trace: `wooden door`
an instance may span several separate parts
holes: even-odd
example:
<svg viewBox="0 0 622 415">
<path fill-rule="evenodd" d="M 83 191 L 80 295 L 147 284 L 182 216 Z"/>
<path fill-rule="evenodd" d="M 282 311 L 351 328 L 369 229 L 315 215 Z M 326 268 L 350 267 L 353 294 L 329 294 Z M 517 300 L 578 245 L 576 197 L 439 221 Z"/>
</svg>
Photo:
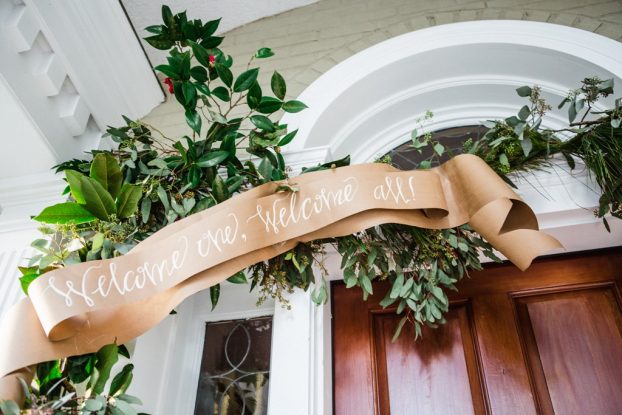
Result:
<svg viewBox="0 0 622 415">
<path fill-rule="evenodd" d="M 388 285 L 377 284 L 367 303 L 362 300 L 360 290 L 348 290 L 341 282 L 332 285 L 333 323 L 334 407 L 336 415 L 364 414 L 407 415 L 499 414 L 622 415 L 622 303 L 620 295 L 622 280 L 622 249 L 613 249 L 595 252 L 539 259 L 524 273 L 510 265 L 492 265 L 462 281 L 457 294 L 450 297 L 451 305 L 446 324 L 435 330 L 425 329 L 421 340 L 414 342 L 413 331 L 406 327 L 395 344 L 391 339 L 399 318 L 392 309 L 383 310 L 377 303 L 385 296 Z"/>
</svg>

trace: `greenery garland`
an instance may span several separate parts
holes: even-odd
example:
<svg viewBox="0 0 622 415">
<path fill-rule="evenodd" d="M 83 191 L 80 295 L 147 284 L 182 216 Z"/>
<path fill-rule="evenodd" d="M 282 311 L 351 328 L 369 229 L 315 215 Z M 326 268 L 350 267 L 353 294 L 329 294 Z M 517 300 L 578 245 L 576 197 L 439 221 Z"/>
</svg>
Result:
<svg viewBox="0 0 622 415">
<path fill-rule="evenodd" d="M 218 48 L 224 38 L 215 36 L 219 21 L 188 20 L 185 12 L 173 14 L 167 6 L 162 7 L 163 24 L 146 28 L 153 34 L 145 39 L 152 46 L 169 52 L 167 63 L 154 68 L 166 76 L 164 83 L 182 106 L 191 134 L 175 140 L 142 121 L 125 118 L 126 126 L 108 128 L 107 135 L 119 145 L 115 151 L 92 151 L 92 160 L 71 160 L 54 167 L 66 176 L 69 201 L 45 208 L 37 217 L 45 237 L 31 243 L 39 252 L 22 271 L 21 283 L 26 294 L 30 283 L 45 272 L 72 264 L 123 255 L 141 241 L 176 220 L 208 208 L 250 188 L 271 181 L 287 179 L 289 171 L 280 150 L 295 138 L 296 133 L 272 118 L 281 110 L 295 113 L 307 108 L 301 101 L 286 99 L 286 80 L 276 71 L 272 74 L 269 91 L 258 83 L 259 70 L 254 61 L 274 56 L 270 48 L 260 48 L 249 61 L 245 71 L 235 76 L 231 70 L 233 59 Z M 442 230 L 432 230 L 388 223 L 347 236 L 303 243 L 283 254 L 236 273 L 227 280 L 233 283 L 249 283 L 260 290 L 260 302 L 272 296 L 288 307 L 284 293 L 299 288 L 306 290 L 315 282 L 314 302 L 323 303 L 328 298 L 324 278 L 314 276 L 314 268 L 323 269 L 322 260 L 326 245 L 332 245 L 342 257 L 341 267 L 347 287 L 360 286 L 364 298 L 373 293 L 373 280 L 388 280 L 391 288 L 381 303 L 382 307 L 394 306 L 401 317 L 394 339 L 407 322 L 414 325 L 417 338 L 423 325 L 433 326 L 443 323 L 449 304 L 447 292 L 471 270 L 481 270 L 480 253 L 498 261 L 490 245 L 466 226 Z M 622 108 L 618 99 L 613 108 L 587 120 L 595 101 L 613 93 L 613 81 L 587 77 L 580 88 L 571 92 L 559 107 L 568 106 L 569 128 L 559 132 L 540 128 L 541 119 L 551 108 L 541 97 L 539 87 L 519 87 L 516 92 L 530 101 L 514 117 L 488 123 L 489 131 L 478 141 L 467 140 L 462 151 L 478 155 L 512 186 L 509 175 L 544 168 L 560 153 L 572 170 L 577 158 L 593 173 L 602 193 L 597 213 L 608 229 L 605 214 L 622 219 Z M 119 355 L 129 356 L 125 347 L 112 344 L 93 354 L 38 364 L 33 385 L 22 384 L 30 413 L 53 414 L 135 414 L 136 398 L 124 393 L 131 381 L 133 365 L 127 363 L 115 377 L 105 394 L 104 386 Z M 414 131 L 411 145 L 421 153 L 429 147 L 433 156 L 419 163 L 418 168 L 429 168 L 454 153 L 428 134 L 420 136 Z M 348 158 L 305 169 L 303 173 L 349 164 Z M 6 415 L 20 413 L 15 403 L 2 400 L 0 410 Z M 209 290 L 213 308 L 219 302 L 218 284 Z M 574 134 L 568 141 L 558 138 L 560 132 Z M 284 184 L 281 191 L 297 191 Z"/>
</svg>

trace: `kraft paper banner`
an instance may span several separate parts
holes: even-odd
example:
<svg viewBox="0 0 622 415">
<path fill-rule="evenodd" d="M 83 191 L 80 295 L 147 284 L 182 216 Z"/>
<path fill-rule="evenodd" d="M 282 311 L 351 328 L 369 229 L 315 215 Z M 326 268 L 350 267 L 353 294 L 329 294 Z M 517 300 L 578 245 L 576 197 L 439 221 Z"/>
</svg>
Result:
<svg viewBox="0 0 622 415">
<path fill-rule="evenodd" d="M 539 232 L 535 215 L 519 198 L 480 158 L 470 155 L 461 155 L 434 169 L 423 171 L 400 171 L 383 164 L 358 165 L 305 174 L 289 180 L 289 185 L 300 190 L 293 192 L 275 192 L 280 183 L 268 183 L 248 191 L 207 210 L 173 223 L 140 243 L 129 253 L 121 257 L 78 264 L 46 273 L 30 284 L 29 295 L 9 311 L 0 327 L 0 399 L 16 397 L 16 373 L 39 362 L 93 352 L 116 340 L 120 344 L 132 340 L 157 324 L 186 297 L 221 282 L 239 270 L 287 251 L 298 243 L 331 236 L 342 236 L 384 223 L 398 223 L 433 229 L 450 228 L 467 223 L 523 271 L 537 255 L 561 246 L 554 238 Z"/>
</svg>

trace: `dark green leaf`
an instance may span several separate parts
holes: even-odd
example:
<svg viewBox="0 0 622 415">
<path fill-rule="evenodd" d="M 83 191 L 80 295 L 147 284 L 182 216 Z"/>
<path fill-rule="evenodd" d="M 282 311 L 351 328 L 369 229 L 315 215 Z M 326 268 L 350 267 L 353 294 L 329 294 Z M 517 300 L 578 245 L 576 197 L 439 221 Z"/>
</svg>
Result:
<svg viewBox="0 0 622 415">
<path fill-rule="evenodd" d="M 228 281 L 235 284 L 243 284 L 248 282 L 245 275 L 244 271 L 239 271 L 239 272 L 233 275 L 226 280 Z"/>
<path fill-rule="evenodd" d="M 298 131 L 298 129 L 295 130 L 287 134 L 279 141 L 278 146 L 284 146 L 290 143 L 295 137 Z"/>
<path fill-rule="evenodd" d="M 265 114 L 271 114 L 279 110 L 283 104 L 282 101 L 277 99 L 273 97 L 263 96 L 260 102 L 256 109 L 259 112 Z"/>
<path fill-rule="evenodd" d="M 212 184 L 212 193 L 216 201 L 220 203 L 228 199 L 230 195 L 229 195 L 227 187 L 224 182 L 222 178 L 217 174 Z"/>
<path fill-rule="evenodd" d="M 133 364 L 126 364 L 123 368 L 113 379 L 111 383 L 108 395 L 113 397 L 118 391 L 124 392 L 127 388 L 132 379 L 132 373 L 134 366 Z"/>
<path fill-rule="evenodd" d="M 217 150 L 219 151 L 212 151 L 203 156 L 198 160 L 196 164 L 200 167 L 205 168 L 212 167 L 216 166 L 226 159 L 230 154 L 226 151 Z"/>
<path fill-rule="evenodd" d="M 210 54 L 206 48 L 199 44 L 195 42 L 189 40 L 188 43 L 191 47 L 194 55 L 198 62 L 206 67 L 210 66 L 209 58 Z"/>
<path fill-rule="evenodd" d="M 78 204 L 73 202 L 66 202 L 46 207 L 40 214 L 33 218 L 34 220 L 45 223 L 58 224 L 67 224 L 71 223 L 76 224 L 91 222 L 97 218 L 91 213 Z"/>
<path fill-rule="evenodd" d="M 108 153 L 98 153 L 94 158 L 90 170 L 90 177 L 99 182 L 106 191 L 114 198 L 117 196 L 123 182 L 123 178 L 119 164 L 115 158 L 115 157 Z"/>
<path fill-rule="evenodd" d="M 262 97 L 262 91 L 260 86 L 258 82 L 255 82 L 249 89 L 248 93 L 247 94 L 247 102 L 248 106 L 252 109 L 256 109 L 260 102 Z"/>
<path fill-rule="evenodd" d="M 212 37 L 205 38 L 201 43 L 202 46 L 208 49 L 212 49 L 218 47 L 222 42 L 224 38 L 223 37 L 211 36 Z"/>
<path fill-rule="evenodd" d="M 215 67 L 218 75 L 223 82 L 227 87 L 231 87 L 231 86 L 233 82 L 233 76 L 231 72 L 227 67 L 222 64 L 216 62 Z"/>
<path fill-rule="evenodd" d="M 125 183 L 122 187 L 118 197 L 116 201 L 117 211 L 117 215 L 121 218 L 127 218 L 133 215 L 138 209 L 138 203 L 142 195 L 142 187 L 139 185 L 134 185 Z"/>
<path fill-rule="evenodd" d="M 200 134 L 201 127 L 202 123 L 202 120 L 200 115 L 196 110 L 192 109 L 190 110 L 186 110 L 185 115 L 187 124 L 189 125 L 192 130 L 198 134 Z"/>
<path fill-rule="evenodd" d="M 271 88 L 276 97 L 282 100 L 284 100 L 286 93 L 286 84 L 284 78 L 275 70 L 271 78 Z"/>
<path fill-rule="evenodd" d="M 146 27 L 145 30 L 150 33 L 157 34 L 161 34 L 162 32 L 162 25 L 153 25 Z"/>
<path fill-rule="evenodd" d="M 174 46 L 174 42 L 164 36 L 165 35 L 160 34 L 159 35 L 155 35 L 143 38 L 145 41 L 155 48 L 161 50 L 168 50 Z"/>
<path fill-rule="evenodd" d="M 182 91 L 184 98 L 186 107 L 192 103 L 196 96 L 196 89 L 194 85 L 190 82 L 183 82 L 182 85 Z"/>
<path fill-rule="evenodd" d="M 233 89 L 234 92 L 241 92 L 251 88 L 257 79 L 258 74 L 259 72 L 259 68 L 254 68 L 246 71 L 239 75 L 234 84 Z"/>
<path fill-rule="evenodd" d="M 179 73 L 171 66 L 162 64 L 164 65 L 159 65 L 154 68 L 155 70 L 160 72 L 167 76 L 168 77 L 175 79 L 179 79 L 180 77 Z"/>
<path fill-rule="evenodd" d="M 260 58 L 258 59 L 264 58 L 268 58 L 275 55 L 274 54 L 273 52 L 270 48 L 264 47 L 265 48 L 260 48 L 255 54 L 255 58 Z"/>
<path fill-rule="evenodd" d="M 225 102 L 226 102 L 230 101 L 230 97 L 228 89 L 224 87 L 220 86 L 212 90 L 212 94 L 221 100 Z"/>
<path fill-rule="evenodd" d="M 196 67 L 191 68 L 190 73 L 192 77 L 193 78 L 197 81 L 201 83 L 206 82 L 208 78 L 207 70 L 203 67 L 199 66 L 194 66 Z M 198 90 L 198 85 L 197 88 Z"/>
<path fill-rule="evenodd" d="M 116 213 L 116 206 L 113 198 L 103 187 L 99 182 L 89 177 L 83 176 L 81 179 L 81 185 L 85 200 L 85 208 L 96 217 L 102 220 L 108 220 L 110 215 Z"/>
<path fill-rule="evenodd" d="M 305 104 L 301 102 L 296 100 L 292 100 L 292 101 L 285 102 L 282 107 L 285 112 L 294 113 L 296 113 L 308 108 Z"/>
<path fill-rule="evenodd" d="M 216 285 L 210 287 L 210 298 L 212 306 L 212 311 L 215 308 L 218 302 L 220 295 L 220 284 L 216 284 Z"/>
<path fill-rule="evenodd" d="M 204 24 L 203 29 L 202 38 L 206 38 L 212 36 L 216 31 L 218 27 L 221 20 L 220 18 L 218 19 L 209 21 Z"/>
<path fill-rule="evenodd" d="M 262 115 L 254 115 L 250 117 L 251 122 L 257 127 L 261 129 L 269 132 L 273 132 L 275 131 L 275 127 L 271 120 L 267 117 Z"/>
</svg>

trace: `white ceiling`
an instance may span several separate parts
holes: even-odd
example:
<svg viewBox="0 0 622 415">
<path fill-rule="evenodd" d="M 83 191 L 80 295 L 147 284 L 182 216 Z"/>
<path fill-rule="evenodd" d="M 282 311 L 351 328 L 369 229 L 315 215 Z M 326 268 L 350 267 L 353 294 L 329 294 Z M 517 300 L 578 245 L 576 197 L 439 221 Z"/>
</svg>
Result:
<svg viewBox="0 0 622 415">
<path fill-rule="evenodd" d="M 318 0 L 213 0 L 170 0 L 166 2 L 175 14 L 186 9 L 189 19 L 213 20 L 222 17 L 218 32 L 220 34 L 262 18 L 272 16 L 293 9 L 314 3 Z M 156 24 L 161 24 L 161 3 L 153 0 L 122 0 L 122 1 L 130 20 L 142 41 L 148 56 L 154 66 L 165 62 L 166 52 L 157 50 L 146 44 L 142 39 L 149 35 L 143 28 Z"/>
</svg>

